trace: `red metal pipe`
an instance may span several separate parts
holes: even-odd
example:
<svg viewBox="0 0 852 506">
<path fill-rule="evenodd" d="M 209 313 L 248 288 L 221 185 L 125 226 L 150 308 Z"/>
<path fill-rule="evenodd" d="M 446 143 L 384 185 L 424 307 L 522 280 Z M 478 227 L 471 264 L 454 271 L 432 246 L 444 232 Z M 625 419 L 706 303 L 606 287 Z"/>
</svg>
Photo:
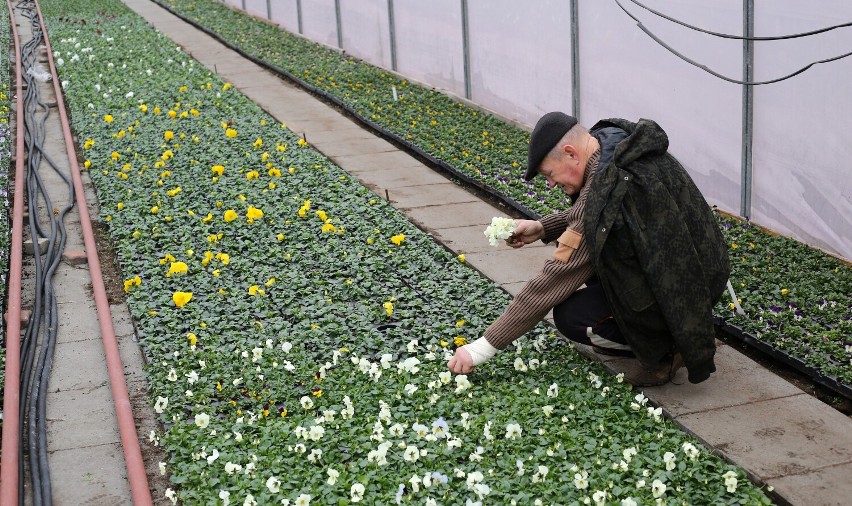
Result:
<svg viewBox="0 0 852 506">
<path fill-rule="evenodd" d="M 65 144 L 73 181 L 94 295 L 105 352 L 110 381 L 133 503 L 138 506 L 149 505 L 153 503 L 145 469 L 122 365 L 105 288 L 79 166 L 61 87 L 53 59 L 50 42 L 40 7 L 36 0 L 36 8 L 43 33 L 47 56 L 57 101 L 57 105 L 62 125 Z"/>
<path fill-rule="evenodd" d="M 25 156 L 24 139 L 22 74 L 21 70 L 20 47 L 11 1 L 7 0 L 12 36 L 14 40 L 16 68 L 16 82 L 15 93 L 17 102 L 16 115 L 16 155 L 11 248 L 8 293 L 6 332 L 6 357 L 4 391 L 2 443 L 2 462 L 0 462 L 0 504 L 7 505 L 18 504 L 18 474 L 19 448 L 20 356 L 20 333 L 23 226 L 24 200 Z"/>
</svg>

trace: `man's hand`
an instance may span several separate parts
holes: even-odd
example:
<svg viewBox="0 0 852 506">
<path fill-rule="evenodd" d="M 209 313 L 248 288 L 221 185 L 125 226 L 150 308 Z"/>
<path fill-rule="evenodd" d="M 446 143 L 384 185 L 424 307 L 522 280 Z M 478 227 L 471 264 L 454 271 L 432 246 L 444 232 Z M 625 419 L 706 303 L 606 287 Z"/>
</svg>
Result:
<svg viewBox="0 0 852 506">
<path fill-rule="evenodd" d="M 532 220 L 516 220 L 515 232 L 506 240 L 507 245 L 514 248 L 522 248 L 525 244 L 529 244 L 541 239 L 544 234 L 544 228 L 540 221 Z"/>
<path fill-rule="evenodd" d="M 448 362 L 448 367 L 450 371 L 456 374 L 467 374 L 473 371 L 474 367 L 472 358 L 469 352 L 462 347 L 457 349 L 453 357 Z"/>
</svg>

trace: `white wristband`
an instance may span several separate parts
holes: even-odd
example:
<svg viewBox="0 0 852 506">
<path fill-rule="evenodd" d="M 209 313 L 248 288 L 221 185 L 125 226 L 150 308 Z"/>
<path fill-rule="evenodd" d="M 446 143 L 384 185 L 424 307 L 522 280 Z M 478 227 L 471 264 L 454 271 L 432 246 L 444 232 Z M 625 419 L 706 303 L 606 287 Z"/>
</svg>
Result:
<svg viewBox="0 0 852 506">
<path fill-rule="evenodd" d="M 484 337 L 481 337 L 476 340 L 463 346 L 463 347 L 471 356 L 474 367 L 484 363 L 494 356 L 499 350 L 491 345 Z"/>
</svg>

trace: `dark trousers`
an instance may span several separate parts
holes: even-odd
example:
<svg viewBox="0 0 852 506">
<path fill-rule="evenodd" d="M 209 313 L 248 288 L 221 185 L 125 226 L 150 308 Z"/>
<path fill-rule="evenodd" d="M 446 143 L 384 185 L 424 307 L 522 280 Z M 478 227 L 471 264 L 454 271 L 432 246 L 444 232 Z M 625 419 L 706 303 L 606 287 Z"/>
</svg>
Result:
<svg viewBox="0 0 852 506">
<path fill-rule="evenodd" d="M 609 354 L 634 357 L 630 347 L 618 328 L 604 294 L 603 289 L 595 276 L 586 282 L 586 287 L 578 290 L 571 296 L 553 309 L 554 320 L 558 330 L 569 340 L 592 346 L 602 352 Z"/>
</svg>

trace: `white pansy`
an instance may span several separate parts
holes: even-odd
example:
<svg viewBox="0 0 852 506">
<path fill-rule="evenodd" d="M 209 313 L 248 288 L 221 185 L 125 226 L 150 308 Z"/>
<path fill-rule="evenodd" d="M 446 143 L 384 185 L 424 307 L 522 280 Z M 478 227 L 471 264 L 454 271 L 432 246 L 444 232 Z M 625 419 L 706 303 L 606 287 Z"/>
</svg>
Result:
<svg viewBox="0 0 852 506">
<path fill-rule="evenodd" d="M 248 494 L 245 499 L 243 505 L 244 506 L 257 506 L 257 503 L 252 494 Z"/>
<path fill-rule="evenodd" d="M 548 387 L 546 394 L 549 398 L 550 397 L 554 398 L 558 396 L 558 386 L 555 382 Z"/>
<path fill-rule="evenodd" d="M 198 373 L 194 371 L 190 371 L 192 372 L 186 374 L 187 379 L 188 383 L 193 384 L 198 381 L 199 377 Z"/>
<path fill-rule="evenodd" d="M 226 490 L 220 490 L 218 496 L 223 502 L 223 506 L 228 506 L 230 503 L 230 492 Z"/>
<path fill-rule="evenodd" d="M 414 339 L 407 344 L 407 351 L 410 353 L 415 353 L 417 350 L 418 345 L 420 340 Z"/>
<path fill-rule="evenodd" d="M 631 497 L 629 497 L 621 500 L 621 506 L 638 506 L 638 503 Z"/>
<path fill-rule="evenodd" d="M 446 421 L 440 416 L 432 425 L 432 434 L 439 438 L 447 437 L 449 433 L 449 427 Z"/>
<path fill-rule="evenodd" d="M 195 415 L 195 424 L 202 429 L 208 427 L 210 420 L 210 416 L 204 412 L 199 414 Z"/>
<path fill-rule="evenodd" d="M 674 469 L 676 465 L 675 463 L 677 459 L 673 452 L 666 452 L 663 457 L 663 459 L 667 471 L 670 471 Z"/>
<path fill-rule="evenodd" d="M 554 410 L 554 406 L 552 405 L 546 405 L 542 407 L 543 414 L 544 413 L 547 417 L 551 416 Z"/>
<path fill-rule="evenodd" d="M 665 494 L 667 488 L 665 484 L 661 480 L 655 479 L 652 483 L 652 494 L 654 498 L 658 498 Z"/>
<path fill-rule="evenodd" d="M 239 464 L 233 463 L 229 461 L 225 464 L 224 469 L 227 474 L 230 475 L 241 472 L 243 467 Z"/>
<path fill-rule="evenodd" d="M 624 459 L 627 463 L 631 462 L 633 456 L 637 454 L 637 450 L 635 447 L 631 447 L 622 451 L 622 456 L 623 454 Z"/>
<path fill-rule="evenodd" d="M 363 499 L 365 491 L 365 486 L 360 483 L 356 483 L 351 486 L 350 490 L 351 500 L 353 502 L 359 502 Z"/>
<path fill-rule="evenodd" d="M 724 483 L 728 492 L 732 493 L 736 491 L 738 482 L 735 472 L 729 470 L 722 476 L 724 479 Z"/>
<path fill-rule="evenodd" d="M 330 485 L 335 485 L 340 474 L 338 471 L 330 467 L 327 471 L 328 478 L 326 482 Z"/>
<path fill-rule="evenodd" d="M 509 238 L 515 232 L 515 223 L 513 219 L 500 217 L 493 217 L 490 225 L 485 229 L 484 234 L 488 240 L 491 246 L 497 246 L 498 242 Z"/>
<path fill-rule="evenodd" d="M 256 362 L 262 359 L 263 352 L 263 348 L 257 347 L 256 347 L 252 349 L 252 362 Z"/>
<path fill-rule="evenodd" d="M 154 409 L 157 414 L 161 413 L 165 410 L 168 405 L 168 398 L 164 397 L 158 396 L 155 403 Z"/>
<path fill-rule="evenodd" d="M 169 372 L 166 378 L 170 381 L 177 381 L 178 377 L 177 372 L 173 367 Z"/>
<path fill-rule="evenodd" d="M 455 377 L 456 387 L 455 392 L 458 393 L 468 389 L 472 386 L 468 379 L 467 375 L 458 375 Z"/>
<path fill-rule="evenodd" d="M 409 357 L 399 364 L 398 365 L 398 369 L 412 374 L 416 374 L 419 370 L 419 367 L 416 367 L 420 364 L 420 360 L 415 357 Z"/>
<path fill-rule="evenodd" d="M 597 506 L 604 504 L 604 502 L 606 498 L 606 492 L 598 490 L 592 494 L 592 499 L 595 503 Z"/>
<path fill-rule="evenodd" d="M 662 420 L 662 409 L 661 407 L 655 408 L 651 407 L 647 407 L 647 412 L 649 417 L 653 417 L 656 422 L 661 422 Z"/>
<path fill-rule="evenodd" d="M 218 459 L 219 455 L 219 453 L 217 449 L 213 449 L 211 453 L 206 459 L 208 463 L 208 465 L 213 463 Z"/>
<path fill-rule="evenodd" d="M 419 459 L 420 455 L 419 449 L 416 446 L 408 445 L 405 449 L 403 456 L 404 460 L 411 462 L 415 462 Z"/>
<path fill-rule="evenodd" d="M 522 435 L 522 429 L 520 425 L 514 423 L 510 423 L 506 425 L 506 433 L 505 438 L 514 440 Z"/>
<path fill-rule="evenodd" d="M 281 345 L 281 350 L 285 353 L 289 353 L 291 350 L 293 345 L 289 342 L 283 342 Z"/>
<path fill-rule="evenodd" d="M 398 423 L 396 423 L 390 427 L 389 430 L 392 436 L 397 437 L 401 437 L 404 432 L 404 426 Z"/>
<path fill-rule="evenodd" d="M 585 470 L 580 473 L 575 473 L 574 477 L 573 482 L 576 488 L 582 490 L 586 489 L 588 487 L 587 474 Z"/>
<path fill-rule="evenodd" d="M 518 468 L 516 475 L 520 476 L 524 475 L 525 471 L 523 463 L 523 461 L 519 459 L 516 462 L 517 470 Z"/>
<path fill-rule="evenodd" d="M 699 449 L 691 443 L 685 442 L 682 446 L 683 451 L 690 460 L 695 460 L 700 454 Z"/>
<path fill-rule="evenodd" d="M 312 399 L 308 396 L 304 396 L 300 398 L 300 403 L 303 408 L 307 410 L 312 408 L 314 404 Z"/>
<path fill-rule="evenodd" d="M 418 389 L 418 387 L 410 383 L 409 383 L 404 386 L 404 390 L 407 395 L 413 395 Z"/>
<path fill-rule="evenodd" d="M 168 487 L 165 491 L 164 496 L 170 500 L 173 504 L 177 504 L 177 498 L 176 493 L 173 489 L 169 488 Z"/>
<path fill-rule="evenodd" d="M 312 449 L 310 453 L 307 458 L 309 462 L 314 463 L 318 462 L 321 458 L 323 453 L 321 449 Z"/>
<path fill-rule="evenodd" d="M 158 465 L 159 471 L 161 475 L 165 475 L 166 471 L 166 463 L 164 462 L 159 462 Z"/>
<path fill-rule="evenodd" d="M 280 490 L 281 481 L 275 476 L 270 476 L 266 482 L 266 486 L 270 492 L 275 493 L 279 492 Z"/>
<path fill-rule="evenodd" d="M 549 468 L 543 465 L 539 465 L 536 472 L 533 476 L 532 482 L 541 482 L 545 481 L 546 477 L 549 472 Z"/>
<path fill-rule="evenodd" d="M 523 372 L 527 371 L 527 367 L 524 363 L 523 359 L 521 357 L 517 357 L 514 362 L 514 366 L 515 370 L 522 372 Z"/>
<path fill-rule="evenodd" d="M 317 441 L 322 438 L 326 430 L 322 426 L 316 425 L 311 426 L 308 434 L 309 438 L 313 441 Z"/>
<path fill-rule="evenodd" d="M 449 371 L 444 371 L 438 374 L 441 383 L 445 385 L 450 383 L 452 379 L 452 373 Z"/>
<path fill-rule="evenodd" d="M 311 496 L 307 494 L 300 494 L 302 495 L 298 496 L 295 502 L 295 506 L 309 506 L 311 502 L 312 496 Z"/>
</svg>

